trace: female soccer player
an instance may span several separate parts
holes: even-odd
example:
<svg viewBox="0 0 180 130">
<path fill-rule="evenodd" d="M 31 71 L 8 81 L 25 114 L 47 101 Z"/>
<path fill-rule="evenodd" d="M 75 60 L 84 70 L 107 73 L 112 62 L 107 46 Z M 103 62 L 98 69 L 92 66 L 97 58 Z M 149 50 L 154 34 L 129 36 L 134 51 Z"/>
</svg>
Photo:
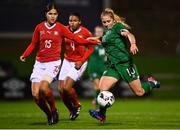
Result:
<svg viewBox="0 0 180 130">
<path fill-rule="evenodd" d="M 21 62 L 25 62 L 26 57 L 29 56 L 36 46 L 39 46 L 39 49 L 37 53 L 33 71 L 31 75 L 30 79 L 32 83 L 32 95 L 36 103 L 45 113 L 47 116 L 49 126 L 50 125 L 57 123 L 59 119 L 58 118 L 58 112 L 55 105 L 55 100 L 53 96 L 52 92 L 49 86 L 52 81 L 57 75 L 59 71 L 59 67 L 61 63 L 60 52 L 61 54 L 61 47 L 62 39 L 63 37 L 67 37 L 73 40 L 78 41 L 78 43 L 88 44 L 91 43 L 96 43 L 96 41 L 90 41 L 81 38 L 68 31 L 65 26 L 58 22 L 56 22 L 58 15 L 58 9 L 54 3 L 51 3 L 47 5 L 45 15 L 46 13 L 46 21 L 44 21 L 37 25 L 34 31 L 31 43 L 30 44 L 25 51 L 20 57 Z"/>
<path fill-rule="evenodd" d="M 87 60 L 90 55 L 93 51 L 93 46 L 91 45 L 80 45 L 71 39 L 65 38 L 65 51 L 64 58 L 61 70 L 59 77 L 59 84 L 58 86 L 61 97 L 62 100 L 68 109 L 70 113 L 69 119 L 74 120 L 78 117 L 81 107 L 81 105 L 79 101 L 78 100 L 77 94 L 74 88 L 73 89 L 74 82 L 78 80 L 82 75 L 86 69 L 87 65 Z M 66 27 L 74 34 L 86 39 L 92 35 L 89 30 L 82 26 L 81 23 L 81 16 L 77 13 L 71 13 L 69 17 L 69 26 Z"/>
<path fill-rule="evenodd" d="M 89 77 L 93 84 L 94 88 L 94 99 L 92 103 L 96 106 L 96 110 L 100 109 L 99 108 L 99 106 L 96 100 L 97 97 L 99 93 L 99 89 L 98 87 L 100 79 L 103 74 L 103 73 L 105 70 L 105 62 L 106 58 L 105 55 L 105 51 L 102 45 L 95 45 L 94 47 L 94 51 L 92 55 L 89 58 L 88 62 L 88 66 L 87 68 Z M 96 26 L 94 29 L 94 36 L 99 38 L 101 39 L 103 35 L 103 32 L 104 30 L 102 26 Z"/>
<path fill-rule="evenodd" d="M 101 90 L 99 91 L 108 90 L 120 79 L 123 79 L 129 83 L 129 85 L 136 95 L 141 96 L 142 96 L 146 93 L 148 93 L 154 88 L 158 88 L 160 87 L 160 83 L 155 80 L 152 76 L 148 77 L 146 82 L 141 83 L 139 79 L 139 75 L 136 66 L 133 61 L 132 58 L 127 49 L 127 44 L 126 37 L 129 41 L 130 45 L 130 51 L 134 56 L 138 51 L 138 47 L 137 47 L 135 38 L 133 34 L 129 32 L 130 27 L 118 16 L 115 14 L 113 10 L 108 8 L 101 14 L 101 20 L 104 27 L 106 29 L 103 36 L 102 40 L 102 44 L 105 49 L 105 50 L 107 57 L 107 63 L 109 63 L 105 66 L 107 67 L 105 72 L 100 80 L 99 89 Z M 100 107 L 100 111 L 98 112 L 95 110 L 89 110 L 90 115 L 95 118 L 99 120 L 100 122 L 104 122 L 106 118 L 106 110 L 107 108 Z"/>
</svg>

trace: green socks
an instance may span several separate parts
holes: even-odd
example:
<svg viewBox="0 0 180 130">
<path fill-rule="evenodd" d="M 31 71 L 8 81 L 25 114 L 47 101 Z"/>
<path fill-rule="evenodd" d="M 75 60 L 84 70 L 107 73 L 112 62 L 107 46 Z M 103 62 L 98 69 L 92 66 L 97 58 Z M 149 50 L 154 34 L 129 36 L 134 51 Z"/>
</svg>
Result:
<svg viewBox="0 0 180 130">
<path fill-rule="evenodd" d="M 147 82 L 142 82 L 141 84 L 143 89 L 144 89 L 146 94 L 150 93 L 152 89 L 151 83 Z"/>
<path fill-rule="evenodd" d="M 99 103 L 98 105 L 97 100 L 98 94 L 101 92 L 99 90 L 95 90 L 95 94 L 96 104 L 96 110 L 100 108 Z"/>
</svg>

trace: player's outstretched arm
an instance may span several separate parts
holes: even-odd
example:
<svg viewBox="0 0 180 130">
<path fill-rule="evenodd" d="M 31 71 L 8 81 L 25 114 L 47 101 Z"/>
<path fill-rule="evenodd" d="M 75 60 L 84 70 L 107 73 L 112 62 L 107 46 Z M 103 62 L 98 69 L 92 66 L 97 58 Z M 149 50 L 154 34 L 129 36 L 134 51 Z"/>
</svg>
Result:
<svg viewBox="0 0 180 130">
<path fill-rule="evenodd" d="M 25 62 L 25 58 L 31 54 L 31 53 L 35 48 L 37 44 L 39 39 L 38 26 L 36 26 L 35 31 L 34 31 L 31 43 L 29 45 L 22 55 L 20 56 L 20 60 L 23 62 Z"/>
<path fill-rule="evenodd" d="M 75 34 L 74 34 L 67 29 L 66 27 L 62 26 L 60 27 L 62 28 L 64 37 L 65 37 L 72 40 L 76 41 L 77 44 L 98 44 L 99 41 L 97 40 L 89 40 L 82 38 Z"/>
<path fill-rule="evenodd" d="M 136 44 L 136 40 L 133 34 L 128 31 L 123 31 L 122 30 L 121 35 L 127 37 L 131 45 L 130 50 L 130 51 L 133 55 L 137 54 L 138 50 L 139 52 L 138 48 Z"/>
<path fill-rule="evenodd" d="M 97 44 L 101 44 L 101 42 L 100 37 L 88 37 L 87 40 L 94 41 L 98 42 L 97 43 Z"/>
<path fill-rule="evenodd" d="M 74 40 L 79 44 L 87 44 L 96 45 L 101 42 L 97 39 L 86 39 L 82 38 L 77 35 L 75 35 L 73 40 Z"/>
<path fill-rule="evenodd" d="M 29 56 L 36 46 L 35 43 L 31 43 L 20 57 L 20 60 L 23 62 L 25 62 L 25 58 L 28 56 Z"/>
</svg>

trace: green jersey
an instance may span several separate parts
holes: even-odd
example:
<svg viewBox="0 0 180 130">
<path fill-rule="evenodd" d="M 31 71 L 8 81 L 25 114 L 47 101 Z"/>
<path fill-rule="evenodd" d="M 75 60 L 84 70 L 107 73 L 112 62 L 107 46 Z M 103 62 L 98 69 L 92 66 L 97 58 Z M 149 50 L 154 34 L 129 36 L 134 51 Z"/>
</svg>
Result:
<svg viewBox="0 0 180 130">
<path fill-rule="evenodd" d="M 126 29 L 127 31 L 126 27 L 119 23 L 115 23 L 112 28 L 113 29 L 105 30 L 102 40 L 102 44 L 105 49 L 105 51 L 108 59 L 107 63 L 112 65 L 113 64 L 124 63 L 132 61 L 132 59 L 127 49 L 127 42 L 125 37 L 120 34 L 120 32 Z"/>
<path fill-rule="evenodd" d="M 105 60 L 105 50 L 102 45 L 95 45 L 94 47 L 94 51 L 91 55 L 89 59 L 89 64 L 94 64 L 94 66 L 99 65 L 104 65 L 104 60 L 105 62 L 104 58 Z"/>
<path fill-rule="evenodd" d="M 102 45 L 95 45 L 94 47 L 94 51 L 89 58 L 88 63 L 88 73 L 91 79 L 100 78 L 102 75 L 105 69 L 105 50 Z"/>
</svg>

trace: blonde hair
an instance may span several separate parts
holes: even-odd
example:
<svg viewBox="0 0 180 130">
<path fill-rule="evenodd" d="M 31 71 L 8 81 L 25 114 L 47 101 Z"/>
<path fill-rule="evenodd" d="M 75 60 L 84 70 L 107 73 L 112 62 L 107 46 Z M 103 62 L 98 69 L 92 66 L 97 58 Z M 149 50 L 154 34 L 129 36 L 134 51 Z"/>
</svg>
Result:
<svg viewBox="0 0 180 130">
<path fill-rule="evenodd" d="M 119 16 L 116 14 L 114 12 L 111 8 L 106 8 L 101 14 L 101 18 L 106 15 L 108 15 L 114 20 L 116 21 L 114 22 L 120 23 L 128 29 L 131 29 L 131 27 L 126 23 L 124 18 Z"/>
</svg>

